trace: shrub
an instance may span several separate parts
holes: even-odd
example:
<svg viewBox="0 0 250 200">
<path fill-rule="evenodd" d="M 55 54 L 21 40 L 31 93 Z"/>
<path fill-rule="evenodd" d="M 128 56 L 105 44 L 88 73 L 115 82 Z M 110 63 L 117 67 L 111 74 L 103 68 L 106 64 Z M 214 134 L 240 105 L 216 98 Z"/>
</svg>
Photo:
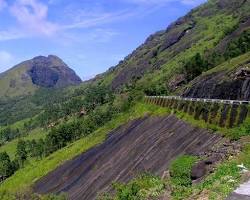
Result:
<svg viewBox="0 0 250 200">
<path fill-rule="evenodd" d="M 164 184 L 162 180 L 158 177 L 148 174 L 143 174 L 126 184 L 118 183 L 114 183 L 113 186 L 115 190 L 115 194 L 113 198 L 110 194 L 104 194 L 98 199 L 102 200 L 109 200 L 113 199 L 118 200 L 136 200 L 151 199 L 160 195 L 161 192 L 164 188 Z"/>
<path fill-rule="evenodd" d="M 208 68 L 208 64 L 206 60 L 202 57 L 200 53 L 198 53 L 194 56 L 185 64 L 184 68 L 185 74 L 186 72 L 187 80 L 189 81 L 193 80 L 195 77 L 199 76 L 202 72 L 207 70 Z"/>
<path fill-rule="evenodd" d="M 171 182 L 175 185 L 185 186 L 189 186 L 192 184 L 191 175 L 191 171 L 192 167 L 197 160 L 198 160 L 197 157 L 186 155 L 184 155 L 179 157 L 170 163 L 170 170 Z"/>
<path fill-rule="evenodd" d="M 9 156 L 6 152 L 2 152 L 1 154 L 0 152 L 0 175 L 2 179 L 5 178 L 6 178 L 12 175 L 14 171 L 13 172 L 13 167 Z"/>
</svg>

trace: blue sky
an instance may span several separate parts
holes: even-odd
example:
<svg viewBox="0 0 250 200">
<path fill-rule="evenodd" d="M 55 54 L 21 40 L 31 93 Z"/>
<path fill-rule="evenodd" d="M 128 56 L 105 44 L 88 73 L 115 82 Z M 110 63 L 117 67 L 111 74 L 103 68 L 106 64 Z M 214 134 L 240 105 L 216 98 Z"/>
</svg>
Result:
<svg viewBox="0 0 250 200">
<path fill-rule="evenodd" d="M 110 67 L 115 65 L 142 43 L 151 34 L 155 32 L 166 28 L 172 22 L 206 0 L 0 0 L 0 72 L 4 71 L 16 64 L 20 62 L 34 57 L 38 55 L 47 55 L 52 54 L 60 57 L 84 79 L 88 78 L 96 74 L 103 72 Z"/>
</svg>

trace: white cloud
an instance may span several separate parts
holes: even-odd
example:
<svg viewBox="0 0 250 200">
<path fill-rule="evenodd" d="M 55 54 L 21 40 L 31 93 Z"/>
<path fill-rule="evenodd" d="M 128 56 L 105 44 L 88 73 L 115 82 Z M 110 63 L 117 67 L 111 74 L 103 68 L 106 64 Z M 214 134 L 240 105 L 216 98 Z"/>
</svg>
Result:
<svg viewBox="0 0 250 200">
<path fill-rule="evenodd" d="M 15 5 L 11 6 L 10 10 L 12 14 L 23 28 L 25 30 L 33 34 L 36 34 L 50 36 L 54 34 L 58 29 L 57 25 L 48 21 L 47 17 L 48 13 L 48 6 L 42 3 L 37 0 L 18 0 L 13 4 Z"/>
<path fill-rule="evenodd" d="M 94 12 L 87 12 L 84 10 L 80 10 L 78 11 L 74 11 L 73 22 L 67 25 L 62 26 L 62 29 L 68 29 L 85 28 L 94 27 L 100 25 L 117 21 L 131 17 L 135 15 L 135 12 L 130 12 L 132 11 L 125 10 L 114 12 L 98 12 L 100 13 Z"/>
<path fill-rule="evenodd" d="M 92 29 L 87 29 L 79 33 L 80 32 L 70 31 L 65 31 L 61 33 L 57 34 L 60 36 L 55 38 L 54 38 L 53 42 L 54 41 L 61 44 L 59 45 L 67 46 L 71 46 L 75 44 L 81 44 L 83 45 L 91 43 L 95 44 L 100 43 L 106 43 L 110 41 L 116 36 L 120 34 L 120 33 L 112 29 L 100 28 L 90 28 Z"/>
<path fill-rule="evenodd" d="M 48 18 L 49 6 L 52 4 L 56 4 L 63 0 L 49 0 L 45 1 L 37 0 L 15 0 L 12 5 L 7 5 L 5 0 L 0 0 L 0 8 L 1 10 L 1 5 L 8 6 L 11 14 L 17 21 L 18 25 L 14 24 L 12 26 L 14 27 L 8 27 L 4 30 L 0 30 L 0 41 L 31 37 L 34 36 L 40 36 L 53 37 L 56 41 L 61 35 L 65 39 L 70 41 L 65 41 L 64 43 L 69 43 L 74 40 L 74 35 L 67 34 L 75 29 L 85 29 L 89 32 L 92 31 L 92 34 L 88 34 L 86 40 L 93 40 L 93 38 L 98 41 L 107 41 L 117 34 L 113 31 L 107 30 L 100 30 L 100 27 L 105 24 L 116 22 L 120 22 L 126 19 L 136 17 L 143 17 L 158 10 L 163 5 L 170 2 L 179 2 L 190 5 L 198 4 L 203 2 L 206 0 L 117 0 L 124 2 L 138 5 L 125 10 L 111 11 L 106 11 L 102 4 L 95 4 L 91 7 L 80 8 L 76 7 L 70 9 L 62 8 L 62 16 L 61 23 L 57 22 L 51 22 Z"/>
<path fill-rule="evenodd" d="M 114 36 L 119 35 L 119 33 L 111 29 L 97 28 L 96 29 L 92 29 L 92 30 L 86 33 L 82 33 L 83 37 L 79 37 L 82 43 L 83 42 L 89 42 L 104 43 L 110 41 Z"/>
<path fill-rule="evenodd" d="M 0 73 L 6 70 L 11 66 L 12 66 L 14 58 L 10 53 L 6 51 L 0 50 Z"/>
<path fill-rule="evenodd" d="M 26 35 L 23 33 L 17 30 L 0 30 L 0 41 L 14 40 L 17 39 L 23 38 L 27 36 L 28 35 Z"/>
</svg>

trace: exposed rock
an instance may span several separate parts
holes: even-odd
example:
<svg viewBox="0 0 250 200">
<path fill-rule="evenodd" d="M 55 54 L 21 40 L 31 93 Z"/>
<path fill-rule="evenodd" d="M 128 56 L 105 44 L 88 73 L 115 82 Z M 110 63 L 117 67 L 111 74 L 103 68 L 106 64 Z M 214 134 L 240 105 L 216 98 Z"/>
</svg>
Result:
<svg viewBox="0 0 250 200">
<path fill-rule="evenodd" d="M 36 85 L 49 88 L 50 87 L 54 87 L 58 81 L 59 79 L 59 74 L 57 73 L 52 69 L 46 66 L 42 66 L 34 65 L 30 71 L 28 72 L 31 77 L 33 83 Z"/>
<path fill-rule="evenodd" d="M 185 84 L 187 81 L 186 76 L 183 74 L 179 74 L 177 75 L 170 80 L 168 86 L 169 84 L 169 87 L 171 90 L 175 90 L 180 86 L 183 84 Z"/>
<path fill-rule="evenodd" d="M 46 193 L 50 192 L 55 193 L 66 192 L 71 200 L 90 200 L 95 199 L 98 192 L 110 191 L 112 182 L 126 182 L 140 173 L 146 171 L 158 175 L 162 177 L 173 159 L 180 155 L 187 154 L 192 154 L 196 155 L 201 152 L 206 152 L 216 144 L 223 140 L 218 134 L 212 134 L 205 129 L 195 128 L 173 116 L 167 116 L 165 117 L 147 117 L 135 120 L 112 131 L 104 143 L 88 151 L 59 167 L 35 183 L 34 190 L 39 193 Z"/>
<path fill-rule="evenodd" d="M 193 28 L 194 28 L 195 24 L 193 21 L 191 21 L 189 22 L 190 19 L 186 18 L 181 18 L 181 20 L 179 20 L 172 25 L 167 29 L 167 35 L 166 39 L 163 44 L 159 49 L 160 53 L 161 52 L 168 48 L 172 46 L 181 40 L 182 36 L 183 38 L 187 32 Z M 176 27 L 178 26 L 185 23 L 187 23 L 187 27 L 183 26 L 183 28 L 181 29 Z"/>
<path fill-rule="evenodd" d="M 34 84 L 39 86 L 48 88 L 53 87 L 63 87 L 71 85 L 76 85 L 81 83 L 81 79 L 76 75 L 74 71 L 67 66 L 62 60 L 55 56 L 50 55 L 49 57 L 39 56 L 34 58 L 30 61 L 31 65 L 29 71 L 28 69 L 28 74 L 29 74 Z"/>
<path fill-rule="evenodd" d="M 195 79 L 191 83 L 191 87 L 186 89 L 182 95 L 186 97 L 203 98 L 220 99 L 243 100 L 250 100 L 250 73 L 249 69 L 250 63 L 248 61 L 235 68 L 235 70 L 229 71 L 223 70 L 225 71 L 220 71 L 207 74 L 208 75 L 203 75 Z"/>
<path fill-rule="evenodd" d="M 199 162 L 195 164 L 192 168 L 191 173 L 191 178 L 192 180 L 196 180 L 201 178 L 206 175 L 207 171 L 207 165 L 205 161 L 199 161 Z"/>
<path fill-rule="evenodd" d="M 194 184 L 198 183 L 208 174 L 213 172 L 216 165 L 221 162 L 227 159 L 231 156 L 235 156 L 239 154 L 241 151 L 241 146 L 239 141 L 231 142 L 229 140 L 225 139 L 220 143 L 218 143 L 212 147 L 212 148 L 205 152 L 198 155 L 202 158 L 202 160 L 196 163 L 193 167 L 191 173 L 191 177 L 193 181 Z"/>
<path fill-rule="evenodd" d="M 235 80 L 239 79 L 243 79 L 243 80 L 247 78 L 250 78 L 250 69 L 248 68 L 241 68 L 243 69 L 239 69 L 235 74 L 235 79 L 234 77 Z"/>
<path fill-rule="evenodd" d="M 195 28 L 195 23 L 192 18 L 192 14 L 188 14 L 188 15 L 179 19 L 175 22 L 170 25 L 166 30 L 158 32 L 152 35 L 146 40 L 144 44 L 138 47 L 133 53 L 126 57 L 124 61 L 118 64 L 114 69 L 115 77 L 112 81 L 111 86 L 114 90 L 118 89 L 125 85 L 130 83 L 133 79 L 139 79 L 147 72 L 151 70 L 159 69 L 162 65 L 162 64 L 166 63 L 166 58 L 162 59 L 157 59 L 158 54 L 164 51 L 168 51 L 171 52 L 171 57 L 177 54 L 177 53 L 190 47 L 194 41 L 193 39 L 187 40 L 181 44 L 178 42 L 183 39 L 187 35 L 189 35 L 189 31 Z M 155 59 L 153 63 L 151 59 Z"/>
</svg>

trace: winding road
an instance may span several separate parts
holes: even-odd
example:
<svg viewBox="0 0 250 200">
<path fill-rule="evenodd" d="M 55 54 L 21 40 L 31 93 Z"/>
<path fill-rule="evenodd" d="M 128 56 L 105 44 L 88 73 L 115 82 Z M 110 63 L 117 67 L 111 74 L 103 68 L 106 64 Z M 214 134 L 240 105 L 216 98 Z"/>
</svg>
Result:
<svg viewBox="0 0 250 200">
<path fill-rule="evenodd" d="M 250 200 L 250 179 L 249 181 L 239 186 L 226 200 Z"/>
</svg>

